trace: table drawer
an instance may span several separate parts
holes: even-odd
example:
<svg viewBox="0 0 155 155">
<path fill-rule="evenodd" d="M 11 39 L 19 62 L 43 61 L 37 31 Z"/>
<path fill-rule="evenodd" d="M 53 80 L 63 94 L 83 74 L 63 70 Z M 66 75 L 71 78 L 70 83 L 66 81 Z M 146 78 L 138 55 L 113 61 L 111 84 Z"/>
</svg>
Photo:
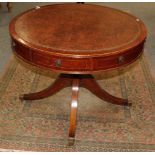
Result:
<svg viewBox="0 0 155 155">
<path fill-rule="evenodd" d="M 87 70 L 91 68 L 90 65 L 91 67 L 90 61 L 91 63 L 90 59 L 79 59 L 77 60 L 76 58 L 64 57 L 66 58 L 56 56 L 48 55 L 44 55 L 40 53 L 33 53 L 33 62 L 37 64 L 38 65 L 39 65 L 53 69 L 64 70 Z"/>
</svg>

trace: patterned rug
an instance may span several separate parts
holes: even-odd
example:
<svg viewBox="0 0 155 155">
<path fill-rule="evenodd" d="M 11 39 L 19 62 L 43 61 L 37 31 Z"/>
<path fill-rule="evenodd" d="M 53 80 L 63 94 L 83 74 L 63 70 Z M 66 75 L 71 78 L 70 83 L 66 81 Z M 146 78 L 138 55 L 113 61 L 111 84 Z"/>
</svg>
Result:
<svg viewBox="0 0 155 155">
<path fill-rule="evenodd" d="M 27 101 L 22 103 L 19 99 L 20 94 L 38 91 L 48 86 L 53 82 L 57 75 L 46 71 L 37 70 L 36 68 L 19 62 L 13 58 L 7 68 L 4 75 L 1 79 L 0 84 L 0 148 L 5 150 L 38 151 L 155 151 L 155 88 L 155 83 L 152 78 L 148 64 L 144 56 L 133 64 L 123 69 L 94 75 L 101 86 L 110 93 L 119 97 L 128 98 L 133 104 L 131 108 L 127 107 L 115 105 L 102 101 L 87 90 L 83 88 L 80 88 L 79 99 L 77 127 L 75 145 L 73 146 L 68 146 L 68 133 L 70 108 L 71 92 L 71 88 L 66 88 L 51 97 L 36 101 Z"/>
</svg>

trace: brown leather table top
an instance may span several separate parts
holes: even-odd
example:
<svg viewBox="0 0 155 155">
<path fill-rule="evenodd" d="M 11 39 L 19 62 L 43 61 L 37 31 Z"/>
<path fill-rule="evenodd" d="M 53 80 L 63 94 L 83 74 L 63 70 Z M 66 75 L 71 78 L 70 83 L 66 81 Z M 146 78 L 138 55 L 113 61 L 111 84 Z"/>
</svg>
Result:
<svg viewBox="0 0 155 155">
<path fill-rule="evenodd" d="M 80 54 L 82 55 L 98 53 L 107 55 L 112 53 L 119 52 L 128 48 L 135 46 L 144 40 L 146 36 L 146 29 L 142 21 L 133 16 L 118 10 L 96 5 L 84 4 L 61 4 L 57 5 L 53 5 L 41 7 L 37 7 L 22 14 L 16 17 L 11 23 L 11 28 L 15 31 L 11 34 L 15 39 L 29 47 L 37 48 L 41 50 L 48 49 L 48 52 L 57 52 L 69 54 L 69 53 L 77 55 Z"/>
</svg>

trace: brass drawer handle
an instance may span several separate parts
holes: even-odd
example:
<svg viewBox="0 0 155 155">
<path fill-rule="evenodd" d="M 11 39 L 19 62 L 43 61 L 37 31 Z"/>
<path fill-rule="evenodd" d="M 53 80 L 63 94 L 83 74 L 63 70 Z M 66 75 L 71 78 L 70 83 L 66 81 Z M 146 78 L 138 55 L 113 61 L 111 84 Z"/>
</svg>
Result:
<svg viewBox="0 0 155 155">
<path fill-rule="evenodd" d="M 125 61 L 125 60 L 124 56 L 119 56 L 118 60 L 119 64 L 126 62 Z"/>
<path fill-rule="evenodd" d="M 16 45 L 14 41 L 12 39 L 11 41 L 11 45 L 13 49 L 14 49 Z"/>
<path fill-rule="evenodd" d="M 57 59 L 55 62 L 55 66 L 57 67 L 61 67 L 62 64 L 60 59 Z"/>
</svg>

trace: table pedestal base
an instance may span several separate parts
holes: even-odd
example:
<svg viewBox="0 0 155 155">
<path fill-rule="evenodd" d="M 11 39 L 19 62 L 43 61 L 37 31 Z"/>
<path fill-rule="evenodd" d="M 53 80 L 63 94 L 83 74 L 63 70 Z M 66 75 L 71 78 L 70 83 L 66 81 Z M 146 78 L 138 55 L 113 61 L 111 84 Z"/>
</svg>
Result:
<svg viewBox="0 0 155 155">
<path fill-rule="evenodd" d="M 56 93 L 62 89 L 70 86 L 72 87 L 71 108 L 70 115 L 70 119 L 69 138 L 69 145 L 73 145 L 74 143 L 75 134 L 76 128 L 76 119 L 78 103 L 78 97 L 79 87 L 83 87 L 87 89 L 101 99 L 111 103 L 114 104 L 127 106 L 131 106 L 131 103 L 128 102 L 128 100 L 112 96 L 100 87 L 92 75 L 76 75 L 60 74 L 53 84 L 52 85 L 45 89 L 39 92 L 28 94 L 21 95 L 20 98 L 22 100 L 36 100 L 45 98 L 50 96 Z"/>
</svg>

